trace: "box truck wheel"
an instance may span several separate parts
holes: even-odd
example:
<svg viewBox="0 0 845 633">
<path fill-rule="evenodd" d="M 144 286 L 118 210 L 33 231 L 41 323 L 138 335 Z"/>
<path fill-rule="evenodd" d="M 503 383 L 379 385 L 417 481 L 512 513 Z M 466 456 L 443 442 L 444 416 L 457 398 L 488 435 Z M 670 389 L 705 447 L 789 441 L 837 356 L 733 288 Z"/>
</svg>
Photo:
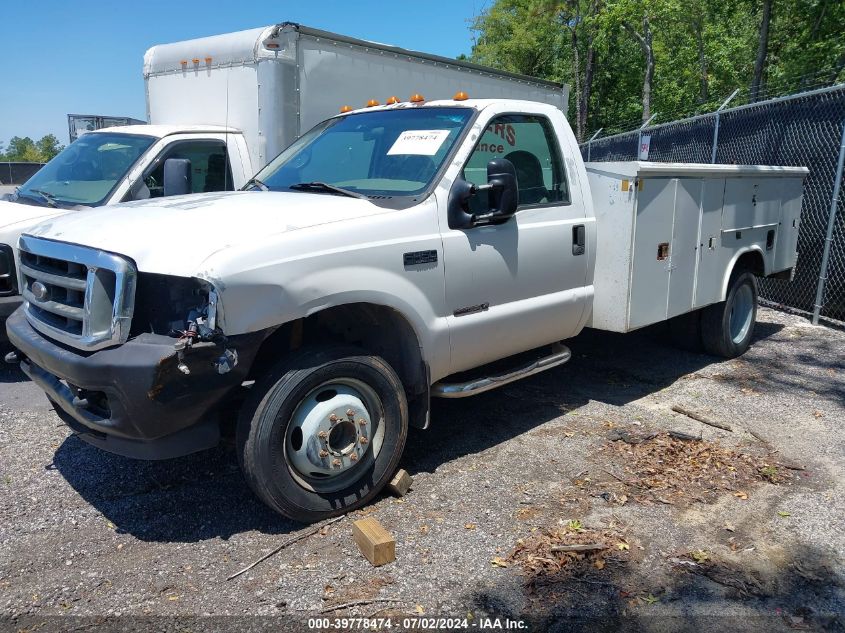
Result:
<svg viewBox="0 0 845 633">
<path fill-rule="evenodd" d="M 237 431 L 238 457 L 247 482 L 258 497 L 273 509 L 297 521 L 312 522 L 351 511 L 368 503 L 394 474 L 405 445 L 408 427 L 408 408 L 403 386 L 393 369 L 382 359 L 355 348 L 317 347 L 300 350 L 282 361 L 264 378 L 256 382 L 240 413 Z"/>
<path fill-rule="evenodd" d="M 732 274 L 726 301 L 703 308 L 701 320 L 703 347 L 708 353 L 729 358 L 734 358 L 744 353 L 750 345 L 756 320 L 758 294 L 756 278 L 750 271 L 741 268 Z"/>
</svg>

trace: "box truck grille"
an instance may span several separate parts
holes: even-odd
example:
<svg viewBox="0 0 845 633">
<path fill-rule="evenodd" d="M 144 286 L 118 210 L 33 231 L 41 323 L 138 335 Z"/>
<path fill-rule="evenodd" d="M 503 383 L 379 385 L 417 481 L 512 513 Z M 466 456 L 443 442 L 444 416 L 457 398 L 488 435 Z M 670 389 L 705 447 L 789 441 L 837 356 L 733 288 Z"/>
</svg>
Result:
<svg viewBox="0 0 845 633">
<path fill-rule="evenodd" d="M 95 350 L 125 342 L 129 335 L 137 273 L 133 264 L 125 258 L 95 249 L 22 235 L 20 239 L 20 283 L 25 313 L 29 322 L 35 329 L 49 337 L 82 350 Z"/>
</svg>

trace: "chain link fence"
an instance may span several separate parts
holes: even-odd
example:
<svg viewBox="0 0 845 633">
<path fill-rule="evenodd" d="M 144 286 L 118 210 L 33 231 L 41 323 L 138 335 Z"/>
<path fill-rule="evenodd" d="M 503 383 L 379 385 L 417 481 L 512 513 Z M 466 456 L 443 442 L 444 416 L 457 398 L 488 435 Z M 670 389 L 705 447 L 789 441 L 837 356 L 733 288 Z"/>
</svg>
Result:
<svg viewBox="0 0 845 633">
<path fill-rule="evenodd" d="M 836 205 L 832 206 L 837 168 L 845 121 L 845 85 L 841 85 L 746 105 L 590 141 L 580 146 L 585 160 L 598 161 L 637 160 L 641 134 L 650 136 L 648 160 L 662 162 L 685 162 L 712 163 L 715 139 L 715 163 L 744 164 L 807 166 L 810 171 L 805 185 L 798 244 L 799 257 L 793 281 L 760 279 L 760 297 L 766 303 L 812 314 L 816 305 L 817 291 L 822 283 L 823 293 L 819 304 L 821 317 L 845 325 L 845 195 L 840 194 Z M 835 212 L 827 270 L 821 270 L 832 207 Z"/>
</svg>

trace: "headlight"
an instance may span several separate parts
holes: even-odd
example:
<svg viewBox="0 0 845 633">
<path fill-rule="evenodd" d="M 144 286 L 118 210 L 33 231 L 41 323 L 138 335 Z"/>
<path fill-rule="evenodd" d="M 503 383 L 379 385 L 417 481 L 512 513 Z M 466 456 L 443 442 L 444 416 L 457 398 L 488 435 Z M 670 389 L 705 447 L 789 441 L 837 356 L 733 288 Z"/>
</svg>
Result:
<svg viewBox="0 0 845 633">
<path fill-rule="evenodd" d="M 17 284 L 14 254 L 11 246 L 4 244 L 0 244 L 0 297 L 7 296 L 11 296 L 17 294 Z"/>
<path fill-rule="evenodd" d="M 214 330 L 216 318 L 216 294 L 210 284 L 198 279 L 148 273 L 138 273 L 131 334 L 135 336 L 145 333 L 167 335 L 187 329 L 188 321 L 194 321 L 200 316 L 206 319 L 209 326 Z"/>
</svg>

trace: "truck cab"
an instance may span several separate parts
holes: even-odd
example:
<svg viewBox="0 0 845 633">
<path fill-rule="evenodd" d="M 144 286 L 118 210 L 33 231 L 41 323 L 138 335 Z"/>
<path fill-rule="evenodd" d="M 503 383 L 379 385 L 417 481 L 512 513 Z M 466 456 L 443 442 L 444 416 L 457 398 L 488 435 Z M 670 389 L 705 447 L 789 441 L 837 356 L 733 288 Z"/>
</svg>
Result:
<svg viewBox="0 0 845 633">
<path fill-rule="evenodd" d="M 37 223 L 69 212 L 135 200 L 165 197 L 164 172 L 168 159 L 185 159 L 190 161 L 190 192 L 232 191 L 243 186 L 252 173 L 252 165 L 242 133 L 236 129 L 217 126 L 134 125 L 93 131 L 85 134 L 68 146 L 15 191 L 6 202 L 0 202 L 0 323 L 20 304 L 15 271 L 20 264 L 14 248 L 21 233 Z"/>
</svg>

